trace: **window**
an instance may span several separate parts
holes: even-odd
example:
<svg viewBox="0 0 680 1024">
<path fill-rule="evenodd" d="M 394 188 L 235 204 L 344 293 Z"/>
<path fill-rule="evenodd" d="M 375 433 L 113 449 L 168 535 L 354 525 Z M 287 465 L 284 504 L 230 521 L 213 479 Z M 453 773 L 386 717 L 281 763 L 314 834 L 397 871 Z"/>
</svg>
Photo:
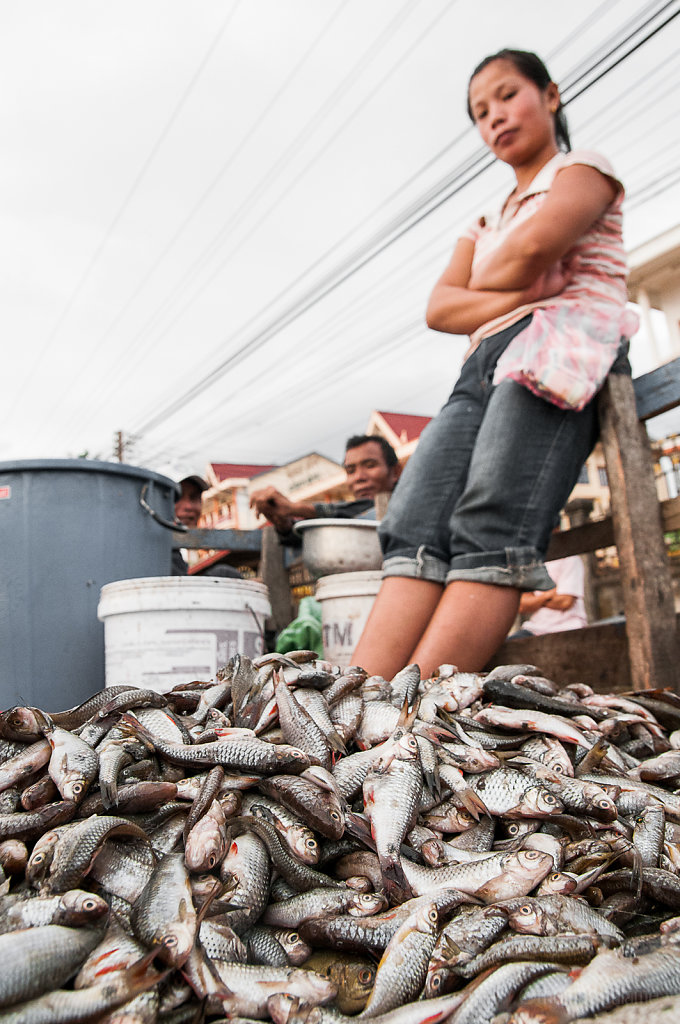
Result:
<svg viewBox="0 0 680 1024">
<path fill-rule="evenodd" d="M 588 468 L 586 463 L 582 467 L 578 477 L 577 483 L 582 484 L 589 484 Z"/>
<path fill-rule="evenodd" d="M 606 468 L 601 465 L 598 469 L 598 476 L 600 485 L 605 487 L 608 486 L 608 480 Z"/>
</svg>

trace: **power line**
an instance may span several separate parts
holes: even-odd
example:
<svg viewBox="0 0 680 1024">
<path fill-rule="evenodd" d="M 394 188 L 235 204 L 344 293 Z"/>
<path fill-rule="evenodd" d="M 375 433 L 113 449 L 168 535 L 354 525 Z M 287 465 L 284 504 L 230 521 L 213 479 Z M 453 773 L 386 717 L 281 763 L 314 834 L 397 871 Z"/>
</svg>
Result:
<svg viewBox="0 0 680 1024">
<path fill-rule="evenodd" d="M 27 374 L 27 381 L 32 378 L 37 367 L 54 341 L 75 304 L 96 265 L 128 208 L 141 183 L 170 133 L 181 112 L 233 18 L 242 0 L 233 0 L 232 6 L 202 58 L 169 117 L 134 178 L 123 200 L 63 309 L 50 333 L 36 355 Z M 10 418 L 15 410 L 14 405 L 10 411 Z M 22 394 L 21 386 L 18 390 L 18 395 Z"/>
<path fill-rule="evenodd" d="M 188 213 L 175 230 L 157 259 L 119 309 L 107 328 L 92 348 L 89 358 L 83 359 L 71 382 L 72 386 L 80 379 L 101 351 L 101 347 L 121 322 L 137 298 L 148 284 L 175 246 L 179 239 L 223 179 L 226 173 L 242 152 L 291 85 L 303 67 L 350 0 L 342 0 L 324 24 L 302 56 L 244 135 Z M 118 366 L 135 346 L 137 339 L 135 335 L 124 351 L 117 353 Z M 67 397 L 63 396 L 61 403 L 56 403 L 51 412 L 55 412 Z M 110 378 L 106 383 L 101 382 L 100 387 L 112 386 Z M 121 380 L 121 374 L 118 373 L 116 379 Z M 129 364 L 122 376 L 129 370 Z"/>
<path fill-rule="evenodd" d="M 305 351 L 308 360 L 315 350 L 330 345 L 336 337 L 346 334 L 353 329 L 353 324 L 358 322 L 366 315 L 366 307 L 371 304 L 380 307 L 383 300 L 381 294 L 372 289 L 369 297 L 362 305 L 352 304 L 351 315 L 340 319 L 334 314 L 332 318 L 332 330 L 328 333 L 323 333 L 323 329 L 316 328 L 310 337 L 301 339 L 297 344 L 300 349 Z M 267 400 L 262 391 L 268 368 L 259 366 L 255 376 L 239 385 L 239 393 L 247 395 L 251 386 L 257 384 L 259 401 Z M 202 419 L 206 422 L 214 423 L 214 416 L 225 406 L 221 398 L 210 408 L 202 409 Z M 203 434 L 203 443 L 208 444 L 215 437 L 226 430 L 230 421 L 213 428 L 208 435 Z M 420 251 L 410 255 L 401 266 L 406 266 L 411 263 L 418 263 L 423 253 L 432 246 L 429 241 Z M 280 373 L 280 366 L 272 363 L 269 369 L 271 375 Z M 657 75 L 667 62 L 663 62 L 652 73 Z M 616 102 L 628 102 L 628 96 L 621 95 Z M 611 106 L 605 111 L 611 122 Z M 401 284 L 396 280 L 393 285 L 401 291 Z M 173 433 L 181 436 L 183 432 L 181 429 Z M 451 235 L 448 227 L 442 234 Z M 285 393 L 280 398 L 286 402 Z M 231 411 L 234 402 L 230 402 L 229 406 Z M 389 286 L 382 290 L 383 294 L 388 290 Z M 631 85 L 632 91 L 638 83 Z M 484 201 L 479 208 L 485 208 Z M 649 153 L 645 161 L 649 163 Z M 630 106 L 626 112 L 630 114 Z M 650 80 L 647 75 L 644 80 Z M 232 414 L 231 421 L 235 420 Z M 658 88 L 652 84 L 653 89 Z"/>
<path fill-rule="evenodd" d="M 326 110 L 341 97 L 355 81 L 358 73 L 363 70 L 401 25 L 414 1 L 408 0 L 377 41 L 364 54 L 348 73 L 338 87 L 286 149 L 284 153 L 268 171 L 239 207 L 239 211 L 226 222 L 201 255 L 197 258 L 184 276 L 183 282 L 155 311 L 133 338 L 127 349 L 134 347 L 172 305 L 177 303 L 182 291 L 199 272 L 211 253 L 217 250 L 224 239 L 239 222 L 243 221 L 270 181 L 275 181 L 278 172 L 298 151 L 319 123 L 323 123 Z M 311 169 L 316 161 L 326 152 L 328 147 L 375 95 L 378 91 L 401 66 L 404 59 L 403 53 L 366 98 L 362 97 L 361 101 L 323 145 L 249 229 L 249 239 L 289 193 Z M 228 262 L 237 255 L 242 244 L 241 240 L 213 270 L 208 278 L 203 281 L 156 338 L 150 340 L 146 348 L 136 348 L 137 362 L 164 338 L 168 331 L 224 269 Z M 443 16 L 450 13 L 452 3 L 448 2 L 418 37 L 409 44 L 407 54 L 414 50 Z M 270 308 L 281 296 L 276 296 L 264 309 Z M 260 309 L 258 316 L 265 312 Z"/>
<path fill-rule="evenodd" d="M 277 333 L 342 284 L 395 242 L 476 178 L 495 161 L 483 151 L 473 156 L 473 170 L 468 177 L 444 190 L 419 213 L 410 217 L 400 228 L 393 230 L 385 240 L 355 259 L 353 264 L 328 275 L 326 281 L 311 287 L 305 295 L 280 316 L 220 363 L 217 367 L 177 398 L 145 421 L 138 429 L 141 434 L 152 429 L 202 393 L 219 379 L 240 360 L 260 348 Z M 565 104 L 571 103 L 669 24 L 680 12 L 676 11 L 653 29 L 642 39 L 632 44 L 628 51 L 616 58 L 593 79 L 579 90 L 565 97 Z M 599 58 L 592 67 L 598 67 L 607 59 L 612 57 L 624 42 L 628 42 L 657 16 L 657 12 Z M 572 82 L 572 88 L 584 79 L 585 71 Z"/>
</svg>

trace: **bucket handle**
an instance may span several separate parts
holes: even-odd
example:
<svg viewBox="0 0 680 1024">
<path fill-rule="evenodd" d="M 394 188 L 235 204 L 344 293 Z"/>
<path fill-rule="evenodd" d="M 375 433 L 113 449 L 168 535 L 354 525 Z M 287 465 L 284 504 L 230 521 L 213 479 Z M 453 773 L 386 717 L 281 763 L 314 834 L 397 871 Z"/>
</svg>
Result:
<svg viewBox="0 0 680 1024">
<path fill-rule="evenodd" d="M 146 497 L 151 481 L 147 481 L 142 488 L 140 498 L 140 504 L 145 511 L 160 525 L 175 532 L 188 532 L 188 527 L 177 520 L 168 520 L 164 518 L 147 503 Z"/>
<path fill-rule="evenodd" d="M 266 645 L 265 633 L 253 608 L 252 605 L 246 602 L 245 606 L 248 611 L 252 617 L 254 621 L 257 630 L 262 642 L 263 646 L 263 651 Z"/>
</svg>

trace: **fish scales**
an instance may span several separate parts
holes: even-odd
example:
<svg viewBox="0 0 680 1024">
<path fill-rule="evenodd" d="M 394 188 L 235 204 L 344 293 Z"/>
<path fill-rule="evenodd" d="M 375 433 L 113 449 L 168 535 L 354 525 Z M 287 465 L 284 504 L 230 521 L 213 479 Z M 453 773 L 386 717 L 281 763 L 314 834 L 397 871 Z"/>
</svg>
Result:
<svg viewBox="0 0 680 1024">
<path fill-rule="evenodd" d="M 352 1010 L 383 1024 L 433 1024 L 446 1015 L 458 1024 L 483 1022 L 504 1008 L 520 1016 L 533 998 L 560 1022 L 585 1007 L 610 1006 L 676 988 L 680 892 L 680 798 L 675 794 L 678 706 L 660 694 L 595 695 L 586 684 L 563 688 L 530 666 L 507 666 L 484 677 L 444 666 L 432 680 L 421 680 L 414 665 L 386 681 L 353 669 L 344 674 L 308 651 L 251 660 L 239 654 L 210 682 L 184 685 L 162 695 L 129 686 L 103 691 L 72 714 L 17 707 L 0 713 L 1 834 L 23 840 L 24 854 L 3 856 L 0 883 L 0 936 L 14 952 L 49 928 L 97 938 L 90 953 L 81 948 L 65 980 L 57 969 L 13 992 L 0 1019 L 32 1022 L 100 1017 L 121 1024 L 149 1024 L 170 1014 L 209 1021 L 250 1015 L 279 1024 L 338 1024 L 345 1003 L 328 1003 L 334 985 L 346 985 L 347 973 L 320 967 L 321 979 L 305 968 L 309 958 L 325 948 L 326 964 L 354 956 L 364 981 L 352 974 Z M 310 714 L 325 738 L 317 748 L 280 730 L 274 692 L 275 674 L 280 697 L 309 729 Z M 404 936 L 379 972 L 361 956 L 383 957 L 400 928 Z M 429 905 L 437 909 L 433 930 L 408 930 Z M 221 861 L 221 829 L 227 851 L 234 842 L 247 857 Z M 592 981 L 604 966 L 609 986 L 603 996 Z M 576 982 L 564 972 L 593 957 Z M 393 885 L 391 859 L 403 872 L 406 885 Z M 49 948 L 34 969 L 50 966 Z"/>
</svg>

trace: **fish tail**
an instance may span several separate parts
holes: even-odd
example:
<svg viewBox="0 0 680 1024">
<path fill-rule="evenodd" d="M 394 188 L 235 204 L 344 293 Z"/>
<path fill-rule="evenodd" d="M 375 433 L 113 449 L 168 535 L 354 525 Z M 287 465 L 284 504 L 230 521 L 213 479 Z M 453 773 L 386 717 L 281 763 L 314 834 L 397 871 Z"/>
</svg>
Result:
<svg viewBox="0 0 680 1024">
<path fill-rule="evenodd" d="M 118 798 L 118 785 L 117 778 L 106 780 L 100 778 L 99 783 L 103 806 L 108 811 L 117 804 Z"/>
<path fill-rule="evenodd" d="M 38 727 L 46 738 L 47 734 L 53 731 L 55 727 L 54 723 L 50 715 L 34 707 L 30 708 L 34 716 Z"/>
<path fill-rule="evenodd" d="M 456 794 L 465 808 L 478 822 L 480 815 L 489 816 L 489 812 L 484 802 L 473 790 L 467 788 L 456 791 Z"/>
<path fill-rule="evenodd" d="M 380 865 L 386 892 L 393 902 L 402 903 L 413 897 L 413 893 L 404 873 L 399 857 L 388 856 L 380 858 Z"/>
<path fill-rule="evenodd" d="M 161 972 L 150 969 L 157 954 L 157 949 L 153 949 L 137 962 L 126 968 L 125 973 L 131 992 L 142 992 L 162 983 L 172 971 L 168 970 Z"/>
<path fill-rule="evenodd" d="M 526 1000 L 514 1012 L 506 1024 L 566 1024 L 573 1017 L 556 997 L 544 997 Z"/>
<path fill-rule="evenodd" d="M 369 824 L 364 816 L 348 810 L 345 815 L 345 819 L 346 831 L 355 838 L 366 844 L 370 849 L 375 850 L 376 846 Z"/>
<path fill-rule="evenodd" d="M 341 736 L 336 730 L 333 730 L 327 734 L 327 739 L 333 751 L 340 754 L 345 755 L 347 754 L 346 746 Z"/>
<path fill-rule="evenodd" d="M 155 740 L 153 734 L 134 716 L 128 713 L 124 713 L 120 716 L 119 725 L 123 730 L 129 734 L 137 736 L 150 750 L 155 751 Z"/>
</svg>

